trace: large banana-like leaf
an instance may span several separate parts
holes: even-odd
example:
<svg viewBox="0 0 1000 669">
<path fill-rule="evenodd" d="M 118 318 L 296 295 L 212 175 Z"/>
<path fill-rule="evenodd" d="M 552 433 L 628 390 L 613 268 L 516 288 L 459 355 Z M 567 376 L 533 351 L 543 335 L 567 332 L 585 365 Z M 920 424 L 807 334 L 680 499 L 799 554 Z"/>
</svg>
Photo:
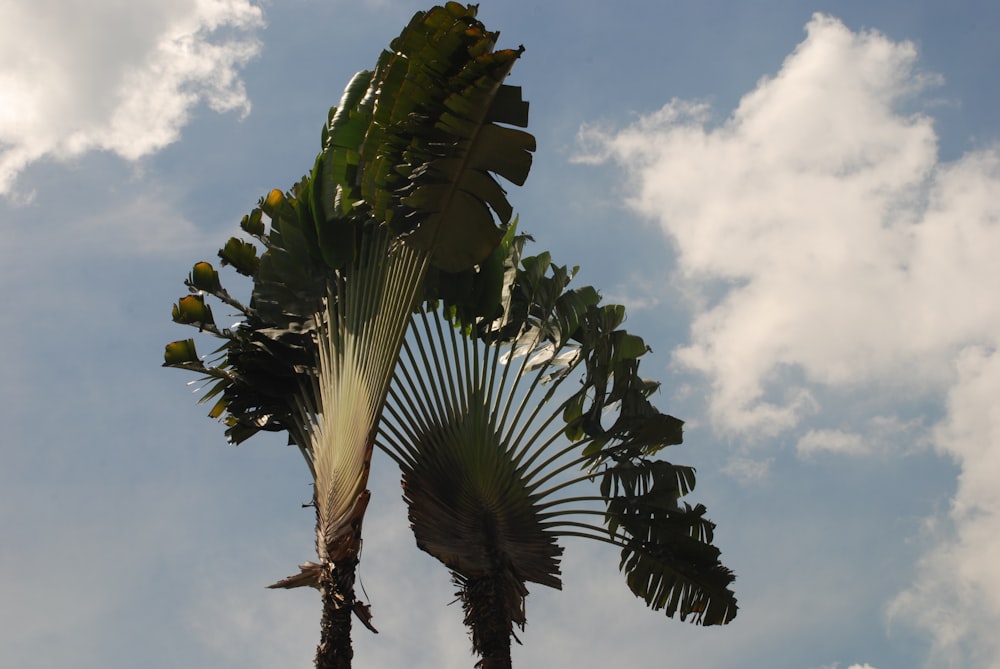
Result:
<svg viewBox="0 0 1000 669">
<path fill-rule="evenodd" d="M 707 508 L 700 504 L 693 507 L 678 500 L 694 488 L 695 477 L 693 468 L 672 465 L 666 462 L 640 459 L 635 461 L 622 460 L 604 471 L 601 486 L 601 494 L 607 501 L 606 523 L 611 537 L 618 540 L 622 547 L 620 568 L 625 572 L 628 588 L 655 610 L 663 609 L 672 618 L 678 611 L 682 620 L 691 615 L 694 622 L 705 625 L 727 624 L 737 613 L 736 599 L 729 587 L 735 576 L 719 562 L 720 551 L 712 544 L 715 525 L 704 517 Z"/>
<path fill-rule="evenodd" d="M 535 143 L 534 136 L 510 126 L 526 127 L 528 105 L 521 97 L 520 89 L 503 83 L 522 50 L 492 51 L 497 37 L 476 20 L 476 7 L 452 3 L 416 14 L 408 26 L 382 55 L 374 71 L 360 73 L 349 86 L 339 107 L 332 110 L 323 138 L 322 176 L 315 182 L 323 191 L 315 198 L 322 210 L 321 237 L 343 241 L 345 233 L 336 223 L 350 207 L 365 203 L 377 221 L 385 221 L 414 248 L 430 252 L 433 265 L 449 272 L 462 271 L 486 261 L 501 240 L 502 227 L 511 221 L 512 208 L 494 174 L 518 185 L 525 183 Z"/>
</svg>

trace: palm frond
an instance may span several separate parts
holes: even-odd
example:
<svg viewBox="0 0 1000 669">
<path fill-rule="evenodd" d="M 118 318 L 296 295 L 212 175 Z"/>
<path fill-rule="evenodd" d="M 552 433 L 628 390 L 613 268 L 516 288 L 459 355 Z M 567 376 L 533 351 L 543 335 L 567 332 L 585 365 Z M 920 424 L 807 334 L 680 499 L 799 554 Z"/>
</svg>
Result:
<svg viewBox="0 0 1000 669">
<path fill-rule="evenodd" d="M 541 384 L 545 370 L 556 364 L 554 356 L 539 364 L 534 355 L 552 345 L 571 346 L 558 332 L 551 314 L 528 318 L 512 337 L 500 334 L 509 323 L 505 319 L 480 323 L 480 333 L 487 337 L 511 339 L 511 347 L 489 344 L 456 325 L 447 306 L 422 311 L 403 349 L 403 357 L 387 408 L 388 421 L 381 429 L 384 445 L 403 467 L 403 484 L 418 545 L 464 577 L 471 578 L 488 573 L 510 571 L 519 579 L 559 588 L 558 556 L 562 553 L 553 536 L 539 529 L 535 500 L 523 475 L 526 450 L 520 447 L 530 425 L 544 432 L 547 424 L 531 406 L 542 406 L 555 391 L 560 383 Z M 504 299 L 510 312 L 525 300 L 525 295 L 508 293 Z M 569 275 L 563 271 L 550 280 L 565 283 Z M 512 256 L 518 255 L 521 243 L 511 244 Z M 539 276 L 535 287 L 552 287 Z M 557 300 L 552 298 L 546 306 L 555 313 Z M 542 370 L 542 375 L 525 374 L 526 369 Z"/>
<path fill-rule="evenodd" d="M 695 487 L 694 469 L 651 458 L 663 447 L 681 442 L 682 421 L 658 411 L 648 399 L 659 385 L 638 375 L 639 359 L 649 350 L 642 339 L 621 329 L 625 311 L 618 305 L 602 305 L 591 287 L 568 288 L 576 270 L 552 264 L 548 253 L 522 259 L 512 253 L 507 261 L 500 319 L 479 318 L 471 328 L 456 318 L 456 311 L 436 303 L 425 306 L 406 340 L 380 432 L 380 445 L 401 465 L 406 503 L 418 545 L 467 581 L 491 573 L 522 582 L 519 593 L 527 580 L 559 588 L 559 536 L 580 536 L 614 544 L 622 549 L 622 566 L 629 588 L 652 608 L 705 624 L 727 623 L 736 613 L 735 597 L 727 588 L 733 577 L 720 563 L 703 507 L 678 502 Z"/>
<path fill-rule="evenodd" d="M 512 208 L 493 173 L 515 184 L 523 184 L 530 169 L 535 137 L 511 126 L 526 127 L 528 104 L 522 100 L 520 89 L 503 83 L 523 49 L 493 50 L 497 36 L 476 20 L 476 7 L 452 3 L 417 14 L 380 59 L 370 81 L 369 95 L 358 107 L 370 105 L 371 121 L 358 159 L 362 165 L 360 192 L 378 220 L 387 222 L 414 247 L 431 253 L 433 265 L 452 273 L 483 263 L 500 241 L 503 232 L 496 227 L 494 213 L 502 226 L 510 222 Z"/>
</svg>

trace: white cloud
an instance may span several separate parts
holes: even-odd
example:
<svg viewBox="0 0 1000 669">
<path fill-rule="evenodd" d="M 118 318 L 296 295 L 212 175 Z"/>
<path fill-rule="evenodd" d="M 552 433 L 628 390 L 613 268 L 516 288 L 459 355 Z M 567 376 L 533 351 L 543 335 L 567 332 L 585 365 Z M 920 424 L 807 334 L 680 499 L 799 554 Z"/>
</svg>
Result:
<svg viewBox="0 0 1000 669">
<path fill-rule="evenodd" d="M 611 291 L 603 293 L 602 297 L 606 303 L 621 304 L 625 306 L 628 313 L 632 314 L 641 311 L 654 309 L 659 306 L 662 300 L 662 287 L 651 284 L 638 275 L 633 275 L 627 282 L 618 285 Z"/>
<path fill-rule="evenodd" d="M 836 19 L 816 14 L 807 26 L 807 36 L 772 77 L 762 79 L 724 122 L 712 127 L 707 105 L 677 100 L 623 129 L 583 128 L 584 161 L 613 162 L 624 168 L 630 185 L 628 206 L 657 223 L 676 246 L 680 289 L 695 297 L 690 343 L 674 351 L 677 363 L 706 377 L 711 385 L 709 413 L 716 430 L 755 441 L 799 429 L 805 419 L 824 413 L 823 399 L 833 394 L 850 409 L 850 419 L 838 415 L 838 429 L 812 429 L 799 437 L 797 451 L 804 456 L 826 451 L 861 455 L 914 431 L 912 423 L 883 411 L 886 405 L 911 416 L 947 396 L 943 422 L 926 437 L 963 468 L 952 514 L 956 536 L 924 559 L 919 582 L 896 603 L 895 614 L 926 629 L 942 658 L 973 657 L 977 666 L 1000 663 L 1000 644 L 987 632 L 1000 624 L 1000 539 L 1000 493 L 994 481 L 1000 457 L 989 450 L 1000 438 L 1000 363 L 995 352 L 1000 341 L 1000 306 L 992 288 L 1000 283 L 1000 149 L 988 146 L 947 164 L 939 161 L 932 118 L 903 110 L 918 107 L 919 93 L 935 80 L 916 71 L 916 48 L 908 42 L 893 42 L 876 31 L 852 32 Z"/>
<path fill-rule="evenodd" d="M 778 434 L 817 409 L 807 384 L 789 387 L 783 377 L 784 397 L 767 397 L 781 371 L 795 365 L 809 382 L 843 385 L 891 380 L 921 386 L 947 378 L 954 349 L 999 329 L 1000 307 L 983 292 L 968 289 L 998 274 L 990 253 L 999 241 L 1000 154 L 988 149 L 946 166 L 936 163 L 936 138 L 929 117 L 900 115 L 897 108 L 925 78 L 913 75 L 914 49 L 907 43 L 895 44 L 876 33 L 854 34 L 833 19 L 817 16 L 808 26 L 809 35 L 775 77 L 763 80 L 722 126 L 708 129 L 706 107 L 677 100 L 621 132 L 583 131 L 598 157 L 626 165 L 637 186 L 628 203 L 636 210 L 657 220 L 677 244 L 680 272 L 690 285 L 726 286 L 721 300 L 696 314 L 691 344 L 675 353 L 682 364 L 711 376 L 715 387 L 712 409 L 717 428 Z"/>
<path fill-rule="evenodd" d="M 856 431 L 815 428 L 809 430 L 799 438 L 796 444 L 796 452 L 801 458 L 808 459 L 824 453 L 851 456 L 885 455 L 889 453 L 910 453 L 926 449 L 932 440 L 921 420 L 904 421 L 896 416 L 875 415 L 868 420 Z"/>
<path fill-rule="evenodd" d="M 1000 530 L 1000 489 L 996 481 L 1000 466 L 1000 413 L 996 408 L 996 398 L 1000 396 L 1000 355 L 994 350 L 974 348 L 962 352 L 958 359 L 959 380 L 950 392 L 948 400 L 949 416 L 936 430 L 936 444 L 962 467 L 950 514 L 952 532 L 932 526 L 932 539 L 940 542 L 922 559 L 916 583 L 893 602 L 890 608 L 891 617 L 912 621 L 929 633 L 934 642 L 933 657 L 947 666 L 986 666 L 996 664 L 1000 655 L 1000 641 L 995 632 L 1000 615 Z"/>
<path fill-rule="evenodd" d="M 773 458 L 769 458 L 764 460 L 760 460 L 744 457 L 732 457 L 722 469 L 723 472 L 743 484 L 753 484 L 762 483 L 769 478 L 771 467 L 773 463 Z"/>
<path fill-rule="evenodd" d="M 629 206 L 657 221 L 676 244 L 681 278 L 705 292 L 705 305 L 694 318 L 691 344 L 675 352 L 681 364 L 710 376 L 715 387 L 711 409 L 717 428 L 777 435 L 819 408 L 809 386 L 857 387 L 867 383 L 905 384 L 909 389 L 937 389 L 954 375 L 954 352 L 971 343 L 989 342 L 1000 328 L 1000 306 L 982 286 L 995 284 L 1000 272 L 992 257 L 1000 241 L 1000 152 L 990 149 L 971 154 L 952 164 L 938 164 L 931 118 L 900 114 L 897 109 L 927 78 L 913 74 L 915 51 L 909 43 L 896 44 L 877 33 L 853 33 L 832 18 L 816 16 L 808 27 L 808 36 L 773 78 L 764 79 L 722 126 L 707 129 L 707 108 L 678 100 L 616 133 L 588 127 L 582 132 L 592 151 L 588 159 L 613 160 L 625 166 L 636 185 Z M 790 384 L 782 374 L 792 367 L 803 374 L 803 383 Z M 725 288 L 714 304 L 708 299 L 721 280 Z"/>
<path fill-rule="evenodd" d="M 109 150 L 130 161 L 143 157 L 175 141 L 194 106 L 204 101 L 212 110 L 248 113 L 250 106 L 238 69 L 259 51 L 251 32 L 262 25 L 262 12 L 248 0 L 210 0 L 115 2 L 85 2 L 81 0 L 42 0 L 33 4 L 9 4 L 0 29 L 0 110 L 0 195 L 11 193 L 16 177 L 30 164 L 45 157 L 64 160 L 92 150 Z"/>
<path fill-rule="evenodd" d="M 864 439 L 861 435 L 840 430 L 830 430 L 819 429 L 809 431 L 799 439 L 796 448 L 800 455 L 812 455 L 823 451 L 841 454 L 857 455 L 865 453 L 867 449 Z"/>
</svg>

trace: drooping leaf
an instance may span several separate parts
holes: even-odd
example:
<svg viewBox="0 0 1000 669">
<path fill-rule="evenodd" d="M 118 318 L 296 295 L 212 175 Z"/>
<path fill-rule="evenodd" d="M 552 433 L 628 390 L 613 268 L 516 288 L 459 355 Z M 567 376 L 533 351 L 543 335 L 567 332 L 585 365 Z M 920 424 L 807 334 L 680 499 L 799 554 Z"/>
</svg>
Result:
<svg viewBox="0 0 1000 669">
<path fill-rule="evenodd" d="M 719 625 L 729 623 L 736 615 L 738 609 L 734 593 L 728 587 L 736 577 L 719 562 L 719 550 L 711 544 L 714 525 L 703 518 L 706 508 L 700 504 L 693 508 L 686 505 L 684 511 L 664 512 L 640 498 L 632 501 L 630 515 L 625 515 L 622 525 L 632 536 L 622 550 L 620 567 L 625 572 L 628 588 L 654 610 L 663 609 L 670 618 L 679 613 L 682 620 L 692 615 L 692 622 L 704 625 Z"/>
</svg>

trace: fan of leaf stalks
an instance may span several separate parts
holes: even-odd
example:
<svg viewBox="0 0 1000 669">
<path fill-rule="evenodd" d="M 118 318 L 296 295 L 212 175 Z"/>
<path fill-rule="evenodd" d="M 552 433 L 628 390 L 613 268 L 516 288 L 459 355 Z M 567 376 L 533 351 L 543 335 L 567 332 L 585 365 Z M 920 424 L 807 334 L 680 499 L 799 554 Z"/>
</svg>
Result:
<svg viewBox="0 0 1000 669">
<path fill-rule="evenodd" d="M 625 311 L 620 305 L 602 305 L 593 287 L 568 288 L 575 270 L 552 264 L 547 253 L 520 259 L 524 239 L 509 234 L 499 252 L 507 253 L 500 317 L 465 318 L 456 309 L 430 301 L 424 304 L 405 342 L 379 435 L 380 446 L 401 466 L 404 495 L 417 545 L 451 569 L 481 668 L 509 667 L 514 624 L 524 628 L 527 581 L 560 589 L 560 537 L 577 536 L 610 543 L 622 549 L 620 566 L 629 588 L 652 608 L 706 625 L 727 624 L 737 613 L 731 572 L 719 563 L 719 550 L 712 545 L 714 525 L 704 517 L 705 507 L 679 501 L 695 487 L 694 469 L 653 458 L 661 449 L 682 441 L 682 421 L 658 411 L 648 399 L 659 385 L 638 376 L 639 359 L 649 351 L 642 339 L 621 329 Z"/>
</svg>

